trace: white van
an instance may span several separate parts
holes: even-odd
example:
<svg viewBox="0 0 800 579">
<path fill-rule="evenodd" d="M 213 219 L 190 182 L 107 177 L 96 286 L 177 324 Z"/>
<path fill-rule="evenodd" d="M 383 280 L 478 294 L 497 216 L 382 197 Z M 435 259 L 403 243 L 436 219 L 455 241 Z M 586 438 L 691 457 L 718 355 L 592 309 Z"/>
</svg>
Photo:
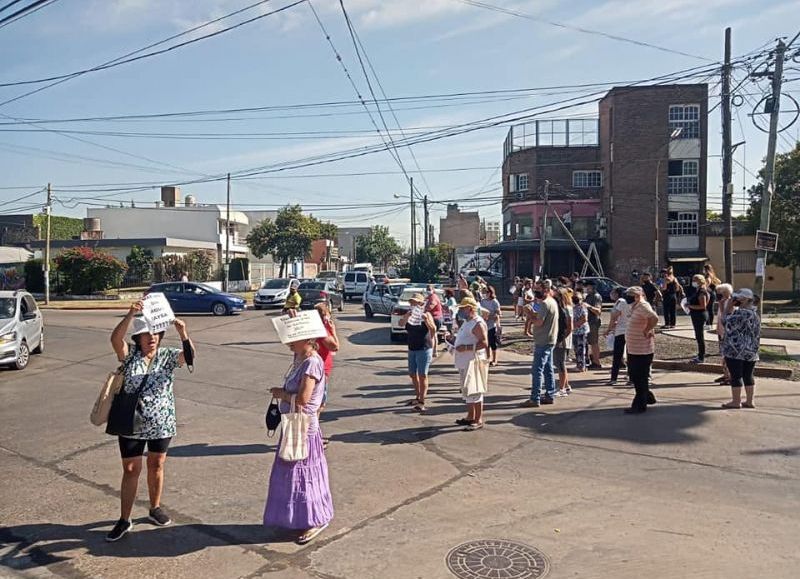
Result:
<svg viewBox="0 0 800 579">
<path fill-rule="evenodd" d="M 367 288 L 369 281 L 369 273 L 365 271 L 348 271 L 344 277 L 344 290 L 343 295 L 345 301 L 354 297 L 362 297 Z"/>
<path fill-rule="evenodd" d="M 373 272 L 373 267 L 372 263 L 367 262 L 363 263 L 355 263 L 352 268 L 352 271 L 361 271 L 366 272 L 370 274 Z"/>
</svg>

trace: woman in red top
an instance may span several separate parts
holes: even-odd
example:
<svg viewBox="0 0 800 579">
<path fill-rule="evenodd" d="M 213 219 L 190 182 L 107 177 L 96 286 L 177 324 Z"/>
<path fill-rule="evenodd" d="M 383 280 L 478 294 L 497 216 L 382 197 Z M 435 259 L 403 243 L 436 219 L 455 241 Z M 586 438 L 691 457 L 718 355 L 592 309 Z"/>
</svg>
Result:
<svg viewBox="0 0 800 579">
<path fill-rule="evenodd" d="M 339 351 L 339 342 L 335 326 L 328 308 L 327 303 L 319 303 L 314 306 L 321 318 L 328 334 L 327 337 L 318 340 L 317 343 L 318 348 L 317 353 L 322 358 L 324 365 L 325 384 L 322 402 L 317 413 L 319 417 L 324 409 L 329 395 L 330 378 L 333 367 L 335 352 Z M 323 447 L 327 447 L 328 439 L 323 438 Z"/>
</svg>

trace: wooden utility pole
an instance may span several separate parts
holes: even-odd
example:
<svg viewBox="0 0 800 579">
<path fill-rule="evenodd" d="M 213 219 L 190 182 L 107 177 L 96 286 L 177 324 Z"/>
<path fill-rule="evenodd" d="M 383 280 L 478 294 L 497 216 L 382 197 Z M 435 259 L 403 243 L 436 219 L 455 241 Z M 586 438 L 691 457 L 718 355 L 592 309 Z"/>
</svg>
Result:
<svg viewBox="0 0 800 579">
<path fill-rule="evenodd" d="M 732 178 L 732 157 L 733 153 L 731 133 L 731 96 L 730 91 L 731 69 L 731 28 L 725 28 L 724 65 L 722 71 L 722 98 L 721 102 L 722 122 L 722 197 L 724 248 L 724 280 L 728 283 L 733 284 L 733 243 L 732 200 L 733 189 Z"/>
<path fill-rule="evenodd" d="M 425 195 L 423 200 L 424 216 L 424 246 L 427 250 L 430 246 L 429 220 L 428 197 L 429 196 Z"/>
<path fill-rule="evenodd" d="M 544 185 L 544 213 L 542 217 L 542 223 L 540 237 L 540 264 L 539 273 L 540 277 L 544 277 L 545 270 L 546 248 L 546 241 L 547 235 L 546 231 L 547 227 L 547 217 L 549 205 L 549 190 L 550 184 L 549 180 L 545 180 Z"/>
<path fill-rule="evenodd" d="M 224 275 L 224 291 L 228 292 L 230 268 L 230 203 L 231 187 L 230 172 L 227 175 L 227 190 L 226 213 L 226 245 L 225 252 Z"/>
<path fill-rule="evenodd" d="M 769 232 L 771 204 L 774 191 L 774 173 L 782 83 L 784 57 L 786 45 L 782 40 L 778 40 L 775 56 L 775 66 L 772 77 L 771 113 L 766 160 L 764 174 L 764 184 L 761 205 L 760 230 Z M 767 254 L 765 250 L 759 249 L 757 261 L 754 293 L 759 299 L 759 311 L 763 312 L 763 302 L 765 283 Z M 762 265 L 759 272 L 759 262 Z"/>
<path fill-rule="evenodd" d="M 50 256 L 51 234 L 51 223 L 52 203 L 51 184 L 48 182 L 47 189 L 46 216 L 46 239 L 44 265 L 43 264 L 44 273 L 45 304 L 50 305 Z"/>
</svg>

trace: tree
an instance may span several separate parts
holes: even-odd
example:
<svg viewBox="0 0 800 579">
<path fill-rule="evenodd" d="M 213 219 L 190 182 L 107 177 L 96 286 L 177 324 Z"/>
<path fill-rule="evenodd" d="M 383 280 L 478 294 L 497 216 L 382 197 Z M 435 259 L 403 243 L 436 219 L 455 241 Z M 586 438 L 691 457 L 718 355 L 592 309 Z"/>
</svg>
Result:
<svg viewBox="0 0 800 579">
<path fill-rule="evenodd" d="M 153 262 L 154 279 L 159 282 L 180 280 L 184 272 L 187 272 L 190 280 L 198 282 L 209 281 L 212 276 L 212 271 L 216 258 L 214 252 L 206 250 L 195 250 L 183 255 L 166 255 Z"/>
<path fill-rule="evenodd" d="M 252 229 L 248 235 L 246 240 L 248 247 L 253 254 L 260 258 L 268 254 L 272 255 L 274 260 L 280 263 L 280 276 L 283 277 L 288 263 L 304 259 L 310 252 L 313 241 L 321 238 L 321 230 L 324 225 L 326 234 L 330 234 L 332 230 L 332 224 L 323 224 L 317 219 L 303 214 L 301 206 L 297 205 L 290 205 L 279 210 L 275 220 L 267 219 L 261 222 Z"/>
<path fill-rule="evenodd" d="M 793 150 L 776 156 L 775 169 L 775 184 L 771 207 L 770 231 L 779 234 L 778 251 L 770 254 L 770 261 L 780 266 L 793 268 L 800 266 L 800 143 L 797 143 Z M 748 215 L 752 226 L 758 229 L 760 223 L 761 203 L 764 190 L 764 168 L 759 173 L 760 182 L 749 190 L 751 203 Z"/>
<path fill-rule="evenodd" d="M 318 239 L 332 240 L 336 240 L 338 235 L 338 226 L 330 222 L 319 222 L 319 226 Z"/>
<path fill-rule="evenodd" d="M 142 248 L 138 246 L 133 246 L 130 253 L 126 258 L 128 269 L 127 276 L 140 281 L 148 281 L 152 279 L 154 257 L 151 249 L 146 248 Z"/>
<path fill-rule="evenodd" d="M 381 265 L 382 269 L 386 270 L 390 264 L 398 260 L 402 256 L 403 251 L 400 245 L 389 233 L 388 227 L 384 226 L 373 226 L 368 234 L 360 236 L 356 239 L 356 260 L 360 262 L 368 262 Z"/>
<path fill-rule="evenodd" d="M 440 257 L 437 248 L 429 248 L 423 249 L 417 252 L 410 266 L 410 277 L 413 282 L 436 283 L 439 274 L 440 264 Z"/>
<path fill-rule="evenodd" d="M 64 275 L 66 293 L 85 295 L 119 286 L 127 269 L 126 265 L 109 254 L 86 247 L 76 247 L 67 250 L 56 257 L 55 262 L 60 273 Z"/>
</svg>

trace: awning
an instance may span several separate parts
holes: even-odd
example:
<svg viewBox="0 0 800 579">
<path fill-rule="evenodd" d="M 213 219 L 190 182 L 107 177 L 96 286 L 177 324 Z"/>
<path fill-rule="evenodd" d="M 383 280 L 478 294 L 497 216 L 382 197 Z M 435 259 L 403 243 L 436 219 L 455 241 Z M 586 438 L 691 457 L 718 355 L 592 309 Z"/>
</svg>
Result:
<svg viewBox="0 0 800 579">
<path fill-rule="evenodd" d="M 667 256 L 667 261 L 671 263 L 694 263 L 708 261 L 708 257 L 704 255 L 699 255 L 689 256 L 684 255 L 680 256 Z"/>
</svg>

